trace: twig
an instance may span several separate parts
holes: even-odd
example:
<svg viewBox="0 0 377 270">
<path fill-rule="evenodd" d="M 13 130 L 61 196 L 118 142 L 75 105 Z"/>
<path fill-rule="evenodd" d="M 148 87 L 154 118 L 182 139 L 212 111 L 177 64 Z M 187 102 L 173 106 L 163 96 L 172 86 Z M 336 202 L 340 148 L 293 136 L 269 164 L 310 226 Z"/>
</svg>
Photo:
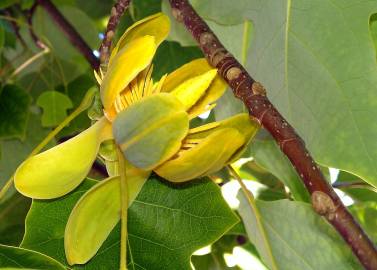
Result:
<svg viewBox="0 0 377 270">
<path fill-rule="evenodd" d="M 20 33 L 20 28 L 18 24 L 16 19 L 12 20 L 9 20 L 9 22 L 16 36 L 19 40 L 24 48 L 27 47 L 25 42 L 23 38 Z M 14 15 L 12 10 L 8 8 L 4 10 L 3 11 L 3 12 L 7 17 L 14 18 Z"/>
<path fill-rule="evenodd" d="M 361 181 L 355 181 L 351 182 L 337 182 L 332 184 L 333 188 L 344 189 L 361 188 L 368 189 L 372 191 L 377 192 L 377 189 L 365 182 Z"/>
<path fill-rule="evenodd" d="M 119 22 L 121 17 L 129 5 L 130 1 L 131 0 L 118 0 L 114 5 L 111 10 L 111 13 L 104 36 L 104 37 L 99 50 L 100 54 L 100 61 L 102 66 L 105 67 L 107 64 L 109 58 L 111 45 L 113 37 L 115 33 L 116 28 Z"/>
<path fill-rule="evenodd" d="M 38 2 L 35 2 L 32 7 L 28 10 L 24 12 L 29 28 L 29 31 L 30 35 L 37 47 L 43 50 L 46 48 L 47 48 L 47 46 L 43 41 L 39 39 L 37 35 L 36 35 L 32 26 L 32 19 L 35 11 L 38 5 Z"/>
<path fill-rule="evenodd" d="M 325 217 L 341 235 L 351 248 L 360 261 L 366 269 L 372 270 L 377 270 L 377 252 L 371 241 L 343 204 L 331 186 L 328 184 L 318 166 L 308 152 L 303 141 L 297 134 L 293 128 L 283 117 L 271 103 L 266 96 L 264 87 L 250 76 L 245 69 L 224 47 L 208 26 L 192 7 L 187 0 L 169 0 L 172 8 L 172 13 L 177 20 L 185 25 L 197 42 L 210 64 L 218 69 L 218 73 L 229 85 L 232 89 L 235 96 L 243 101 L 248 109 L 250 115 L 258 121 L 265 129 L 269 131 L 278 143 L 281 149 L 287 156 L 300 176 L 311 195 L 312 203 L 314 210 L 319 214 Z"/>
<path fill-rule="evenodd" d="M 98 70 L 99 66 L 99 59 L 94 55 L 92 50 L 76 30 L 67 20 L 60 12 L 50 0 L 37 0 L 39 5 L 44 8 L 53 20 L 60 28 L 70 41 L 72 45 L 76 47 L 87 60 L 89 62 L 93 69 Z"/>
<path fill-rule="evenodd" d="M 50 49 L 46 46 L 43 50 L 34 55 L 28 59 L 13 71 L 13 73 L 9 75 L 10 76 L 6 79 L 6 83 L 12 78 L 18 74 L 27 67 L 41 57 L 46 54 L 50 52 Z"/>
<path fill-rule="evenodd" d="M 120 270 L 127 270 L 127 254 L 128 232 L 127 224 L 128 220 L 128 187 L 126 175 L 126 162 L 122 152 L 118 146 L 117 152 L 119 168 L 120 178 L 121 202 L 121 231 L 120 254 Z"/>
</svg>

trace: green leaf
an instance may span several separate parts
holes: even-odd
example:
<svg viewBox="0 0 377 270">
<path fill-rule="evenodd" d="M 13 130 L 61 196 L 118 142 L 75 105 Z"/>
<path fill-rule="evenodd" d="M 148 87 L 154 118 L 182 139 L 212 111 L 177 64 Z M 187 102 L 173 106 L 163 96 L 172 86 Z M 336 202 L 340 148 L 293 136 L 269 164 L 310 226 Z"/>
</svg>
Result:
<svg viewBox="0 0 377 270">
<path fill-rule="evenodd" d="M 79 105 L 87 92 L 91 87 L 96 86 L 92 76 L 86 74 L 76 78 L 67 85 L 67 92 L 69 97 L 73 104 L 73 108 L 67 112 L 70 113 L 79 106 Z M 69 136 L 75 134 L 88 128 L 92 124 L 89 118 L 87 112 L 83 112 L 77 117 L 66 127 L 59 133 L 59 137 Z M 102 106 L 101 111 L 102 113 Z"/>
<path fill-rule="evenodd" d="M 55 260 L 43 254 L 30 250 L 22 248 L 0 245 L 0 269 L 23 269 L 44 270 L 42 269 L 51 270 L 65 270 L 66 268 L 61 264 Z"/>
<path fill-rule="evenodd" d="M 0 22 L 0 53 L 2 52 L 5 42 L 5 31 L 3 26 Z"/>
<path fill-rule="evenodd" d="M 377 51 L 377 14 L 373 14 L 370 18 L 369 24 L 370 28 L 370 32 L 372 37 L 376 51 Z"/>
<path fill-rule="evenodd" d="M 135 1 L 131 2 L 130 11 L 131 15 L 135 21 L 142 19 L 148 16 L 152 15 L 161 11 L 161 0 L 145 0 L 143 1 Z"/>
<path fill-rule="evenodd" d="M 287 186 L 292 194 L 293 198 L 296 200 L 308 202 L 310 201 L 309 195 L 306 189 L 296 171 L 295 171 L 287 157 L 283 154 L 277 145 L 275 141 L 271 140 L 261 140 L 255 139 L 250 146 L 251 154 L 255 159 L 256 163 L 273 174 Z"/>
<path fill-rule="evenodd" d="M 368 185 L 363 184 L 368 184 L 361 179 L 356 176 L 344 171 L 340 171 L 336 181 L 333 185 L 339 188 L 357 202 L 377 202 L 377 194 L 376 189 Z"/>
<path fill-rule="evenodd" d="M 364 0 L 331 0 L 317 1 L 307 0 L 299 1 L 251 0 L 248 4 L 258 10 L 250 13 L 254 23 L 256 39 L 252 47 L 248 64 L 248 69 L 254 77 L 265 85 L 271 99 L 280 111 L 297 130 L 318 162 L 329 167 L 340 168 L 360 176 L 371 184 L 377 187 L 377 139 L 377 122 L 374 117 L 377 113 L 376 98 L 377 71 L 375 50 L 367 23 L 371 14 L 377 11 L 377 2 Z"/>
<path fill-rule="evenodd" d="M 234 247 L 239 245 L 236 236 L 232 235 L 224 235 L 223 237 L 214 243 L 211 247 L 211 251 L 209 254 L 198 256 L 191 256 L 191 260 L 195 268 L 199 270 L 240 270 L 240 268 L 236 266 L 237 267 L 228 267 L 225 261 L 224 256 L 225 253 L 231 254 Z"/>
<path fill-rule="evenodd" d="M 237 2 L 232 1 L 220 0 L 208 0 L 204 1 L 198 0 L 192 0 L 191 3 L 201 16 L 209 20 L 215 21 L 219 24 L 227 25 L 231 25 L 238 24 L 242 22 L 251 18 L 250 14 L 252 14 L 257 11 L 261 4 L 251 4 L 249 0 L 237 0 Z"/>
<path fill-rule="evenodd" d="M 217 104 L 215 108 L 214 109 L 216 121 L 222 120 L 240 113 L 244 113 L 247 112 L 245 107 L 242 101 L 234 97 L 234 96 L 233 92 L 229 89 L 227 89 L 225 93 L 220 98 L 216 103 Z"/>
<path fill-rule="evenodd" d="M 0 221 L 1 219 L 0 228 L 0 243 L 10 245 L 18 246 L 22 239 L 24 232 L 24 224 L 25 218 L 30 206 L 31 200 L 23 196 L 18 193 L 16 193 L 4 202 L 0 203 Z"/>
<path fill-rule="evenodd" d="M 76 63 L 77 66 L 88 67 L 88 63 L 71 43 L 64 34 L 46 12 L 43 8 L 38 8 L 33 17 L 33 28 L 38 36 L 42 38 L 51 49 L 53 54 L 63 60 Z M 88 44 L 92 48 L 94 49 L 99 47 L 100 40 L 98 36 L 98 32 L 94 23 L 84 12 L 77 8 L 72 6 L 62 6 L 58 8 L 64 16 L 69 21 Z"/>
<path fill-rule="evenodd" d="M 237 23 L 219 23 L 215 22 L 210 19 L 205 21 L 209 26 L 218 37 L 224 45 L 239 61 L 243 61 L 243 52 L 247 50 L 249 46 L 250 42 L 250 37 L 253 31 L 252 26 L 248 21 L 241 18 L 241 20 L 237 19 Z M 170 5 L 168 1 L 162 1 L 162 11 L 170 17 L 171 23 L 171 30 L 169 34 L 168 40 L 179 42 L 181 46 L 196 46 L 197 44 L 190 34 L 181 23 L 178 23 L 172 15 Z M 200 11 L 200 2 L 205 3 L 201 6 L 207 6 L 207 1 L 198 1 L 193 3 L 194 7 L 198 7 Z M 217 5 L 215 9 L 217 13 L 220 9 Z M 230 4 L 238 7 L 239 3 L 235 4 Z M 245 21 L 248 25 L 245 29 Z M 207 15 L 203 18 L 207 19 Z M 236 40 L 239 42 L 234 42 Z"/>
<path fill-rule="evenodd" d="M 230 24 L 243 19 L 252 19 L 254 27 L 255 39 L 250 50 L 247 67 L 253 77 L 264 84 L 272 101 L 303 138 L 316 160 L 324 165 L 345 170 L 360 176 L 371 184 L 377 187 L 377 167 L 375 166 L 377 158 L 377 123 L 374 118 L 377 113 L 375 84 L 377 85 L 376 51 L 372 40 L 368 23 L 370 16 L 377 11 L 377 2 L 365 0 L 328 0 L 320 1 L 304 0 L 300 1 L 294 0 L 277 1 L 243 0 L 236 4 L 223 0 L 197 1 L 193 1 L 201 15 L 222 24 Z M 372 19 L 372 36 L 375 37 L 374 24 Z"/>
<path fill-rule="evenodd" d="M 376 232 L 377 224 L 377 201 L 373 202 L 366 202 L 355 204 L 351 206 L 350 207 L 350 211 L 357 219 L 361 225 L 365 230 L 365 231 L 369 237 L 370 236 L 376 246 L 377 242 L 377 230 Z"/>
<path fill-rule="evenodd" d="M 327 269 L 339 270 L 352 269 L 362 269 L 349 249 L 340 237 L 328 223 L 314 212 L 310 204 L 285 200 L 267 202 L 265 201 L 256 201 L 263 227 L 266 233 L 266 241 L 263 237 L 257 226 L 255 216 L 243 195 L 240 195 L 241 202 L 239 211 L 244 222 L 249 238 L 255 245 L 264 262 L 273 270 L 277 269 L 281 270 L 302 269 L 308 270 Z M 267 250 L 268 245 L 271 250 L 271 256 Z M 272 260 L 276 261 L 273 267 Z"/>
<path fill-rule="evenodd" d="M 153 75 L 153 79 L 158 79 L 162 76 L 173 71 L 177 68 L 190 61 L 194 59 L 202 57 L 202 53 L 200 51 L 197 47 L 181 47 L 177 42 L 173 42 L 165 41 L 159 47 L 153 60 L 154 67 L 155 67 Z"/>
<path fill-rule="evenodd" d="M 23 142 L 17 139 L 7 140 L 0 141 L 2 154 L 0 161 L 0 186 L 3 186 L 5 183 L 15 171 L 20 163 L 27 157 L 37 144 L 39 144 L 48 133 L 50 131 L 41 127 L 40 120 L 40 116 L 32 111 L 30 114 L 30 118 L 27 124 L 27 128 L 26 132 L 25 141 Z M 56 143 L 53 141 L 46 147 L 50 147 Z M 11 195 L 11 192 L 7 193 Z"/>
<path fill-rule="evenodd" d="M 238 219 L 228 207 L 222 197 L 218 187 L 211 180 L 203 179 L 180 185 L 174 185 L 157 178 L 150 178 L 146 183 L 136 199 L 129 209 L 128 225 L 129 237 L 128 256 L 130 269 L 190 269 L 190 256 L 195 250 L 212 243 L 216 240 L 236 223 Z M 97 182 L 88 179 L 80 187 L 70 194 L 54 201 L 33 201 L 32 206 L 26 221 L 26 233 L 21 247 L 29 248 L 46 254 L 56 259 L 66 265 L 63 240 L 65 225 L 72 209 L 82 194 Z M 84 266 L 74 266 L 73 269 L 117 269 L 119 261 L 119 224 L 110 235 L 95 257 Z"/>
<path fill-rule="evenodd" d="M 67 116 L 67 110 L 73 107 L 72 103 L 68 96 L 57 91 L 47 91 L 40 95 L 37 101 L 37 105 L 43 109 L 42 122 L 42 126 L 47 127 L 52 127 L 56 126 L 62 122 Z"/>
<path fill-rule="evenodd" d="M 0 4 L 0 8 L 2 9 L 10 6 L 20 1 L 18 0 L 2 0 Z"/>
<path fill-rule="evenodd" d="M 14 85 L 7 85 L 0 91 L 0 138 L 15 138 L 24 139 L 25 135 L 27 121 L 29 112 L 29 108 L 31 101 L 30 96 L 22 89 Z"/>
</svg>

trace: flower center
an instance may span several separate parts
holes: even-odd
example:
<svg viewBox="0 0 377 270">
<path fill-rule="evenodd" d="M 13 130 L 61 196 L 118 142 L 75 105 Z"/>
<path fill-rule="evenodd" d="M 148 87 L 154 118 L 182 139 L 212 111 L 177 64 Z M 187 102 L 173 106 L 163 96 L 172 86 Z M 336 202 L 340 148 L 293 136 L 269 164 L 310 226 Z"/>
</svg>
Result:
<svg viewBox="0 0 377 270">
<path fill-rule="evenodd" d="M 104 112 L 108 120 L 112 122 L 115 118 L 117 114 L 129 107 L 131 105 L 141 100 L 145 97 L 160 93 L 163 84 L 166 77 L 165 74 L 158 82 L 154 83 L 152 77 L 153 65 L 149 65 L 148 67 L 141 72 L 125 87 L 123 91 L 118 94 L 115 100 L 111 109 Z"/>
</svg>

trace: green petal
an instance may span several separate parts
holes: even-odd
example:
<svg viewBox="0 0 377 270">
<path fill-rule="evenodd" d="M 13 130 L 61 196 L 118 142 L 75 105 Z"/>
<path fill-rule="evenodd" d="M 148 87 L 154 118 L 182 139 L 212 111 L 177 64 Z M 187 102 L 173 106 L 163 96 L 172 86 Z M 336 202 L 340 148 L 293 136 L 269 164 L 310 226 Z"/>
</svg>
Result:
<svg viewBox="0 0 377 270">
<path fill-rule="evenodd" d="M 150 64 L 157 48 L 154 36 L 143 36 L 132 41 L 123 47 L 114 57 L 108 68 L 107 72 L 101 84 L 101 99 L 105 110 L 110 110 L 116 97 L 136 76 Z"/>
<path fill-rule="evenodd" d="M 152 15 L 134 23 L 133 25 L 128 28 L 119 40 L 117 44 L 112 51 L 110 59 L 110 63 L 117 52 L 121 49 L 127 44 L 133 40 L 148 35 L 154 37 L 157 46 L 166 38 L 169 33 L 170 29 L 170 22 L 169 17 L 162 13 L 158 13 L 153 15 Z"/>
<path fill-rule="evenodd" d="M 67 260 L 70 265 L 77 264 L 83 264 L 90 260 L 97 252 L 101 246 L 120 219 L 121 203 L 120 177 L 112 177 L 100 182 L 90 189 L 77 203 L 72 211 L 66 226 L 64 241 Z M 145 182 L 149 176 L 150 172 L 141 171 L 127 163 L 126 173 L 129 200 L 128 205 L 130 206 L 137 196 Z"/>
<path fill-rule="evenodd" d="M 255 121 L 253 121 L 247 113 L 241 113 L 226 119 L 212 123 L 207 124 L 194 129 L 190 129 L 189 134 L 187 137 L 189 139 L 193 139 L 204 138 L 215 131 L 224 128 L 232 128 L 236 129 L 244 136 L 245 142 L 243 146 L 235 152 L 231 158 L 228 163 L 238 159 L 246 148 L 251 139 L 255 136 L 260 127 L 260 125 Z"/>
<path fill-rule="evenodd" d="M 115 140 L 122 150 L 126 158 L 135 166 L 142 169 L 149 170 L 157 166 L 171 157 L 180 149 L 182 139 L 187 135 L 189 124 L 188 114 L 183 110 L 182 105 L 175 97 L 167 93 L 159 93 L 145 98 L 129 107 L 118 115 L 113 124 L 113 131 Z"/>
<path fill-rule="evenodd" d="M 46 151 L 30 158 L 23 162 L 17 170 L 14 177 L 15 186 L 18 191 L 26 196 L 37 199 L 49 199 L 59 197 L 66 194 L 79 185 L 86 176 L 89 171 L 96 156 L 101 142 L 108 138 L 111 134 L 111 124 L 103 118 L 88 129 L 73 138 Z"/>
<path fill-rule="evenodd" d="M 180 182 L 187 181 L 194 178 L 214 172 L 222 168 L 233 154 L 245 143 L 244 136 L 237 130 L 233 128 L 224 128 L 215 131 L 201 141 L 195 146 L 188 150 L 181 151 L 177 157 L 166 162 L 156 169 L 155 170 L 156 173 L 166 179 L 173 182 Z"/>
</svg>

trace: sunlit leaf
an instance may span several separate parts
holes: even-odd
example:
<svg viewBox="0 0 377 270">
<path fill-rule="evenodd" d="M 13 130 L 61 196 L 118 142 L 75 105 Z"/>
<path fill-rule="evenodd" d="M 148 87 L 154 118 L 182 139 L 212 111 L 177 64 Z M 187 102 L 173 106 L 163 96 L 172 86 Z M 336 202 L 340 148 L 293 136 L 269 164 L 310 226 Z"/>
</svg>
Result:
<svg viewBox="0 0 377 270">
<path fill-rule="evenodd" d="M 208 179 L 197 180 L 187 184 L 174 186 L 158 178 L 150 178 L 147 182 L 129 210 L 128 227 L 129 234 L 128 257 L 128 269 L 135 269 L 141 268 L 150 269 L 190 269 L 190 258 L 192 253 L 198 249 L 214 242 L 237 222 L 237 218 L 228 207 L 222 198 L 219 188 Z M 85 181 L 78 189 L 61 199 L 53 201 L 34 201 L 26 222 L 27 231 L 22 244 L 23 247 L 42 252 L 66 265 L 63 240 L 65 224 L 72 209 L 84 192 L 94 185 L 96 181 Z M 110 235 L 93 259 L 84 266 L 74 266 L 73 269 L 84 269 L 89 270 L 103 268 L 116 270 L 119 266 L 119 225 Z"/>
<path fill-rule="evenodd" d="M 257 205 L 259 212 L 259 217 L 266 233 L 266 238 L 261 233 L 261 231 L 256 222 L 255 213 L 252 211 L 245 198 L 240 193 L 241 201 L 239 211 L 244 222 L 246 230 L 251 241 L 256 247 L 264 262 L 271 269 L 311 269 L 315 270 L 320 269 L 335 269 L 339 270 L 348 269 L 363 269 L 344 242 L 331 226 L 321 217 L 314 212 L 309 204 L 300 202 L 296 202 L 285 200 L 266 202 L 267 201 L 257 201 Z"/>
<path fill-rule="evenodd" d="M 62 122 L 66 118 L 68 109 L 72 108 L 73 105 L 69 97 L 64 94 L 57 91 L 46 91 L 41 95 L 40 95 L 37 101 L 37 105 L 43 109 L 42 120 L 42 126 L 47 127 L 56 126 Z"/>
</svg>

